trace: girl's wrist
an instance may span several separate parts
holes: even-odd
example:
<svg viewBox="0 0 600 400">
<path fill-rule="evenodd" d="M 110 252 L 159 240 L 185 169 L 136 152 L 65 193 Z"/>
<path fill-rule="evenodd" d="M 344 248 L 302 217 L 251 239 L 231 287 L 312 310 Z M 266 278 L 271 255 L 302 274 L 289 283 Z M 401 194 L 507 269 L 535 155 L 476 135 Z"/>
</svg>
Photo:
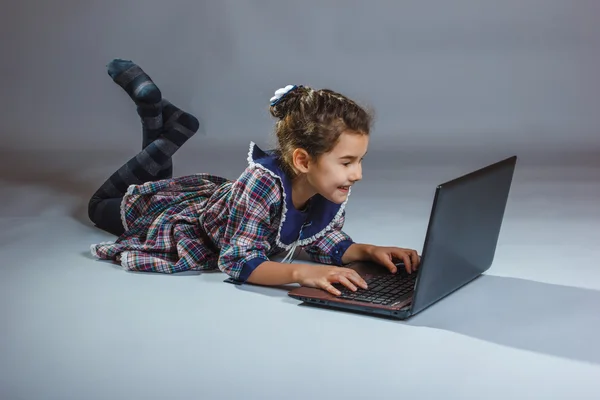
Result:
<svg viewBox="0 0 600 400">
<path fill-rule="evenodd" d="M 294 283 L 298 284 L 302 284 L 303 280 L 303 273 L 307 267 L 310 267 L 308 265 L 304 264 L 291 264 L 292 267 L 291 274 L 293 282 Z"/>
<path fill-rule="evenodd" d="M 368 261 L 373 261 L 373 253 L 377 246 L 368 244 L 363 244 L 364 248 L 364 252 L 363 259 L 361 260 Z"/>
<path fill-rule="evenodd" d="M 347 264 L 357 261 L 372 261 L 373 259 L 372 255 L 374 250 L 376 246 L 368 244 L 355 243 L 349 246 L 342 258 L 342 263 Z"/>
</svg>

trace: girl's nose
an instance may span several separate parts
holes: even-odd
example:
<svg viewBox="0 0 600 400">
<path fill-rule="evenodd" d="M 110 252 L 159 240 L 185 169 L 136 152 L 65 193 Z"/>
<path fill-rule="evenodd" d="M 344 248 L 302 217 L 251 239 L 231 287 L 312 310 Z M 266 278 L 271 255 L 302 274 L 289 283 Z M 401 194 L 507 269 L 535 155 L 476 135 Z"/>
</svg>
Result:
<svg viewBox="0 0 600 400">
<path fill-rule="evenodd" d="M 354 170 L 350 178 L 353 182 L 360 181 L 362 178 L 362 169 L 360 166 L 355 169 Z"/>
</svg>

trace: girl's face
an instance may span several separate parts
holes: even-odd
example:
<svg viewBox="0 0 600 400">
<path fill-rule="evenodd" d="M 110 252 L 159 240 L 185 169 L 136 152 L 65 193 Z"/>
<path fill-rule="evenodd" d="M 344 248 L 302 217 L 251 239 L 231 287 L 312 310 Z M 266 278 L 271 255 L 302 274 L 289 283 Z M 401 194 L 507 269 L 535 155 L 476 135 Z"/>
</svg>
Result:
<svg viewBox="0 0 600 400">
<path fill-rule="evenodd" d="M 338 142 L 332 151 L 323 155 L 315 162 L 309 164 L 306 176 L 307 180 L 316 192 L 327 199 L 337 204 L 341 204 L 347 199 L 348 193 L 348 188 L 362 179 L 362 161 L 367 152 L 369 136 L 364 134 L 345 132 L 341 134 Z"/>
</svg>

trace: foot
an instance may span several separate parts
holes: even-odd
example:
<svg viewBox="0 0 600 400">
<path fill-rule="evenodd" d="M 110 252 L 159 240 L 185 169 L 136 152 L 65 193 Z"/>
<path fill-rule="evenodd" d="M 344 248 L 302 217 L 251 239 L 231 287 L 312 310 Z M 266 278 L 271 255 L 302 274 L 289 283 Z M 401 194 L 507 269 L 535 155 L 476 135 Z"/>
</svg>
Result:
<svg viewBox="0 0 600 400">
<path fill-rule="evenodd" d="M 136 104 L 155 104 L 160 102 L 162 97 L 161 92 L 148 75 L 137 65 L 130 60 L 114 59 L 107 65 L 108 73 L 115 83 L 122 87 Z"/>
</svg>

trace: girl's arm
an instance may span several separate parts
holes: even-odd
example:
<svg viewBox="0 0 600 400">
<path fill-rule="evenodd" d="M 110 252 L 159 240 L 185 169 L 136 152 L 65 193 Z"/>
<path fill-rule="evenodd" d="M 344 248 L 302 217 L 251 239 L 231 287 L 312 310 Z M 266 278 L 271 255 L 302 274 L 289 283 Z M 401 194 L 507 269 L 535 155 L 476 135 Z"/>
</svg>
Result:
<svg viewBox="0 0 600 400">
<path fill-rule="evenodd" d="M 298 271 L 301 267 L 302 264 L 289 264 L 270 261 L 264 261 L 257 267 L 252 272 L 247 280 L 249 283 L 268 286 L 274 286 L 298 283 Z"/>
<path fill-rule="evenodd" d="M 376 246 L 367 244 L 353 243 L 346 251 L 342 256 L 342 260 L 343 264 L 347 264 L 358 261 L 370 261 L 373 259 L 372 254 L 373 251 Z"/>
<path fill-rule="evenodd" d="M 268 261 L 264 261 L 257 267 L 252 272 L 246 281 L 253 284 L 268 286 L 276 286 L 294 283 L 309 287 L 321 288 L 335 295 L 339 295 L 340 291 L 333 286 L 334 283 L 339 283 L 354 291 L 359 287 L 366 289 L 367 285 L 363 278 L 354 270 L 347 268 L 325 266 L 305 264 L 291 264 Z"/>
</svg>

